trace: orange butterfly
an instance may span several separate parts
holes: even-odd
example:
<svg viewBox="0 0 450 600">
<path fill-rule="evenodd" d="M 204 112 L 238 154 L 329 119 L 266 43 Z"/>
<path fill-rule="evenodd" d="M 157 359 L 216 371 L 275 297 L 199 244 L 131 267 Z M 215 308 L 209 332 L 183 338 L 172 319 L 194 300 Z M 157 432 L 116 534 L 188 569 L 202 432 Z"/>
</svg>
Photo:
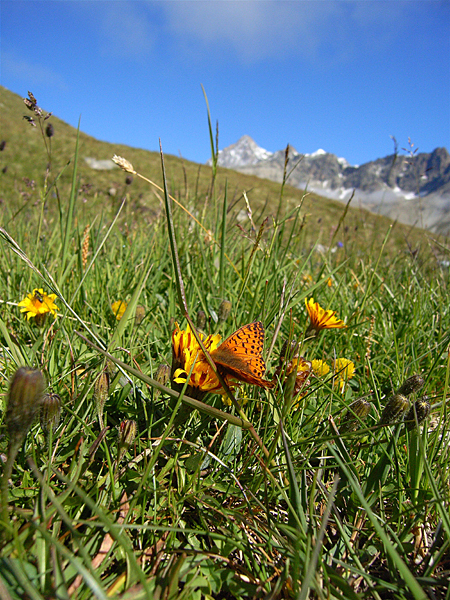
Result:
<svg viewBox="0 0 450 600">
<path fill-rule="evenodd" d="M 255 321 L 242 327 L 231 335 L 217 348 L 210 353 L 212 359 L 217 366 L 219 371 L 241 381 L 266 388 L 272 388 L 274 383 L 263 379 L 266 368 L 262 355 L 264 336 L 264 329 L 261 321 Z"/>
</svg>

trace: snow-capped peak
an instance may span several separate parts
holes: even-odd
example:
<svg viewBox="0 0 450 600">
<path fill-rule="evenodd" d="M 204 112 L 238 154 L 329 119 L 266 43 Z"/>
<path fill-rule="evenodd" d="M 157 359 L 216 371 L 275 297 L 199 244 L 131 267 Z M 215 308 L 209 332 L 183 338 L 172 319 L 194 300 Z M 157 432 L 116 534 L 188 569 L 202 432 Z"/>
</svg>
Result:
<svg viewBox="0 0 450 600">
<path fill-rule="evenodd" d="M 247 135 L 243 135 L 236 143 L 229 146 L 224 149 L 219 151 L 218 160 L 219 165 L 228 168 L 233 168 L 251 165 L 258 163 L 271 157 L 274 154 L 257 145 L 251 137 Z"/>
</svg>

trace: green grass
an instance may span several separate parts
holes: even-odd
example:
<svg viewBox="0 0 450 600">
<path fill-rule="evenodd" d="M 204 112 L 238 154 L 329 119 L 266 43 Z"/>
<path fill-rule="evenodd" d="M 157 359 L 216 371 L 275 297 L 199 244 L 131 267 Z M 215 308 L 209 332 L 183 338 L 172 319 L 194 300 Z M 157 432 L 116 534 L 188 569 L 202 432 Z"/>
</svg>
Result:
<svg viewBox="0 0 450 600">
<path fill-rule="evenodd" d="M 450 544 L 449 430 L 450 330 L 448 243 L 363 212 L 312 196 L 302 201 L 302 192 L 285 186 L 281 202 L 279 185 L 219 169 L 215 179 L 210 169 L 164 156 L 165 174 L 158 155 L 100 143 L 76 132 L 55 119 L 51 171 L 45 184 L 46 154 L 42 138 L 17 116 L 14 94 L 1 94 L 11 131 L 4 152 L 12 145 L 15 153 L 4 176 L 0 266 L 2 394 L 1 456 L 9 454 L 5 414 L 8 381 L 23 364 L 42 371 L 50 389 L 61 397 L 62 413 L 58 429 L 45 434 L 37 418 L 18 452 L 8 484 L 8 506 L 0 527 L 0 598 L 296 598 L 449 598 Z M 331 375 L 310 377 L 299 398 L 292 399 L 288 381 L 281 375 L 272 391 L 244 384 L 239 391 L 240 411 L 215 394 L 192 401 L 161 385 L 160 365 L 171 364 L 174 321 L 185 329 L 187 316 L 195 322 L 200 310 L 207 315 L 205 330 L 226 337 L 242 325 L 260 319 L 265 327 L 266 378 L 274 375 L 284 343 L 296 339 L 306 360 L 346 358 L 354 362 L 355 374 L 341 389 Z M 428 395 L 432 413 L 419 428 L 407 429 L 404 422 L 381 428 L 378 423 L 388 399 L 407 377 L 420 373 L 425 385 L 410 400 Z M 58 316 L 39 327 L 33 319 L 25 320 L 16 304 L 35 288 L 57 294 Z M 324 330 L 315 339 L 303 340 L 308 321 L 304 300 L 312 296 L 347 322 L 346 329 Z M 164 191 L 159 191 L 137 175 L 126 189 L 123 171 L 93 173 L 83 163 L 83 156 L 110 157 L 121 154 Z M 344 434 L 345 412 L 352 401 L 364 395 L 370 402 L 370 415 Z M 130 445 L 117 446 L 128 421 L 136 421 L 136 437 Z M 123 318 L 117 321 L 110 306 L 117 299 L 129 303 Z M 224 298 L 232 304 L 226 320 L 217 318 Z M 37 182 L 25 197 L 22 176 Z M 85 203 L 83 185 L 90 181 L 95 190 Z M 107 197 L 107 188 L 123 185 L 117 198 Z M 143 306 L 143 321 L 134 316 Z M 191 213 L 169 199 L 169 193 Z M 58 179 L 69 157 L 71 162 Z"/>
</svg>

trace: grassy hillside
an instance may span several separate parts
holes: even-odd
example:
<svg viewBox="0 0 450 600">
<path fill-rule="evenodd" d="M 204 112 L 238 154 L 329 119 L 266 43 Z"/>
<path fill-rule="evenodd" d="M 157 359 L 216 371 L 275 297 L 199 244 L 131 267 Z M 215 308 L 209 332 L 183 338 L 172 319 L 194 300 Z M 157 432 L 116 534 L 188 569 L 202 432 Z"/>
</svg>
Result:
<svg viewBox="0 0 450 600">
<path fill-rule="evenodd" d="M 100 212 L 111 218 L 124 195 L 128 198 L 124 218 L 131 229 L 139 223 L 150 223 L 161 212 L 161 196 L 144 181 L 135 177 L 130 185 L 125 184 L 126 176 L 120 169 L 98 171 L 89 167 L 84 159 L 88 157 L 106 161 L 116 154 L 126 157 L 139 172 L 160 186 L 162 185 L 161 163 L 159 153 L 101 142 L 81 132 L 79 143 L 77 192 L 79 196 L 77 211 L 90 218 Z M 17 210 L 25 210 L 29 218 L 38 213 L 37 207 L 42 198 L 46 170 L 49 162 L 39 127 L 33 128 L 22 117 L 32 115 L 25 106 L 22 98 L 0 86 L 2 139 L 7 143 L 1 154 L 1 194 L 3 222 L 8 222 Z M 165 161 L 169 191 L 188 209 L 200 210 L 205 200 L 221 201 L 228 185 L 228 203 L 231 216 L 246 208 L 243 192 L 245 192 L 257 221 L 261 214 L 274 216 L 277 212 L 280 198 L 280 184 L 220 168 L 215 183 L 215 194 L 211 193 L 212 171 L 210 167 L 167 155 Z M 309 193 L 305 195 L 301 190 L 285 185 L 280 214 L 284 216 L 301 204 L 304 241 L 309 245 L 316 243 L 329 244 L 344 212 L 344 206 L 337 202 Z M 57 184 L 61 200 L 68 197 L 72 178 L 76 140 L 76 130 L 53 115 L 46 124 L 52 122 L 55 134 L 51 139 L 51 162 L 50 183 L 59 177 Z M 390 223 L 388 219 L 351 206 L 341 226 L 338 239 L 345 244 L 348 239 L 357 246 L 379 248 Z M 396 224 L 387 245 L 387 251 L 405 248 L 405 241 L 412 247 L 427 246 L 428 242 L 423 231 Z M 50 223 L 55 214 L 55 189 L 51 188 L 45 199 Z M 45 107 L 44 111 L 51 111 L 56 107 Z M 205 144 L 207 139 L 207 124 L 205 123 Z M 36 185 L 30 187 L 30 180 Z"/>
<path fill-rule="evenodd" d="M 302 203 L 302 192 L 257 179 L 220 170 L 213 186 L 211 169 L 165 156 L 166 179 L 157 154 L 109 145 L 80 134 L 78 176 L 74 178 L 75 131 L 55 118 L 49 174 L 44 139 L 21 118 L 26 112 L 20 99 L 3 90 L 2 122 L 4 138 L 0 235 L 0 599 L 231 600 L 343 600 L 448 600 L 450 567 L 450 408 L 450 249 L 447 243 L 371 215 L 312 195 Z M 135 174 L 130 185 L 123 171 L 90 171 L 82 157 L 107 158 L 122 154 L 140 172 L 166 190 L 160 192 Z M 169 191 L 189 212 L 170 200 Z M 122 197 L 127 201 L 116 219 Z"/>
</svg>

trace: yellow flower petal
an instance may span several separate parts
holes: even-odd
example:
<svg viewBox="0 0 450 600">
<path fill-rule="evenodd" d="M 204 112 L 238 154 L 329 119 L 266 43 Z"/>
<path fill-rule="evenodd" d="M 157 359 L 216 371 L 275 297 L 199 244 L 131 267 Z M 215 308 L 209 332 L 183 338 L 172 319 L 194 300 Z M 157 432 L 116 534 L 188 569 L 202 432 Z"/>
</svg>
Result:
<svg viewBox="0 0 450 600">
<path fill-rule="evenodd" d="M 196 339 L 188 324 L 185 330 L 181 330 L 176 322 L 175 328 L 172 334 L 172 342 L 173 364 L 176 368 L 174 372 L 174 382 L 180 384 L 184 384 L 189 373 L 191 373 L 189 380 L 189 386 L 198 391 L 205 392 L 225 393 L 218 378 L 209 364 Z M 208 351 L 216 349 L 220 342 L 221 338 L 218 334 L 205 336 L 199 332 L 200 339 Z"/>
<path fill-rule="evenodd" d="M 112 312 L 113 312 L 117 320 L 121 320 L 125 312 L 127 307 L 127 303 L 123 301 L 119 300 L 116 300 L 111 306 Z"/>
<path fill-rule="evenodd" d="M 312 368 L 316 376 L 322 377 L 327 375 L 329 373 L 330 369 L 329 365 L 323 360 L 317 359 L 311 360 L 312 364 Z"/>
<path fill-rule="evenodd" d="M 310 321 L 310 324 L 308 329 L 308 333 L 317 332 L 323 329 L 338 328 L 345 328 L 346 326 L 344 322 L 336 317 L 336 311 L 326 310 L 321 307 L 318 302 L 314 302 L 314 298 L 310 298 L 309 301 L 305 298 L 306 309 L 307 309 Z"/>
<path fill-rule="evenodd" d="M 48 294 L 41 289 L 36 288 L 23 299 L 18 305 L 21 309 L 19 312 L 26 313 L 27 319 L 34 318 L 40 315 L 44 315 L 49 312 L 56 317 L 56 311 L 59 309 L 54 302 L 56 298 L 56 294 Z"/>
</svg>

